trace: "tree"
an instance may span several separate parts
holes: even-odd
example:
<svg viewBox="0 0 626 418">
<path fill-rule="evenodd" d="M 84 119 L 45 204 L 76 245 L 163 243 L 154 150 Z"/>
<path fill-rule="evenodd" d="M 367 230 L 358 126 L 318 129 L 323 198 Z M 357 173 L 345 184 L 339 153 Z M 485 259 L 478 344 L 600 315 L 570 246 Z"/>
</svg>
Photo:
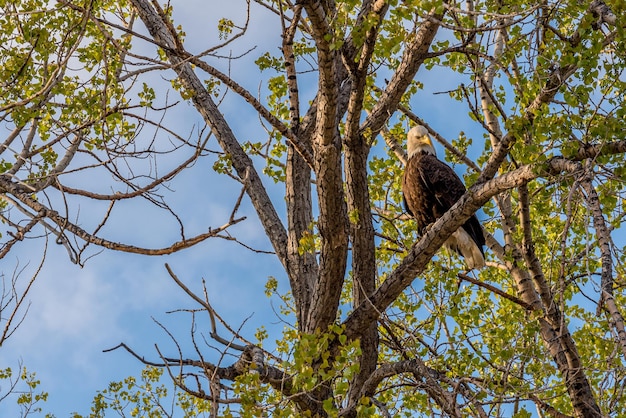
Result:
<svg viewBox="0 0 626 418">
<path fill-rule="evenodd" d="M 623 397 L 626 332 L 620 307 L 624 304 L 622 225 L 625 210 L 622 160 L 624 151 L 624 31 L 619 20 L 622 4 L 562 2 L 345 1 L 248 1 L 243 25 L 226 18 L 219 21 L 219 39 L 202 39 L 202 48 L 194 48 L 172 5 L 145 0 L 38 3 L 4 4 L 2 78 L 5 91 L 0 107 L 6 138 L 0 147 L 3 173 L 0 177 L 4 226 L 1 258 L 26 237 L 44 233 L 66 247 L 73 262 L 84 263 L 93 246 L 152 255 L 181 250 L 211 237 L 234 239 L 227 230 L 244 219 L 237 214 L 243 195 L 250 201 L 289 283 L 289 294 L 277 294 L 277 279 L 269 279 L 267 292 L 283 299 L 282 315 L 288 324 L 273 354 L 226 324 L 232 339 L 217 333 L 218 316 L 205 295 L 193 294 L 169 266 L 169 274 L 211 318 L 211 337 L 238 360 L 226 365 L 205 359 L 194 336 L 195 353 L 150 360 L 120 344 L 143 362 L 168 369 L 176 386 L 211 405 L 211 414 L 337 416 L 423 414 L 452 416 L 529 415 L 532 407 L 541 415 L 589 417 L 624 413 Z M 162 189 L 195 161 L 214 158 L 214 170 L 238 182 L 231 216 L 223 225 L 189 238 L 185 234 L 159 249 L 109 240 L 100 232 L 120 214 L 112 209 L 126 200 L 143 198 L 184 225 Z M 420 238 L 402 207 L 400 189 L 405 131 L 414 123 L 424 124 L 445 149 L 448 161 L 464 166 L 468 193 Z M 235 48 L 261 6 L 275 15 L 270 28 L 283 40 L 255 60 L 268 77 L 268 97 L 258 98 L 247 84 L 219 66 L 227 48 Z M 434 257 L 447 237 L 481 207 L 488 246 L 488 267 L 478 273 L 466 273 L 455 255 Z M 447 116 L 446 123 L 460 125 L 449 142 L 424 105 L 426 83 L 445 79 L 450 108 L 466 110 Z M 241 114 L 219 110 L 226 91 L 241 100 L 261 117 L 263 128 L 248 143 L 235 132 Z M 80 198 L 109 202 L 111 208 L 89 228 L 79 226 L 75 204 Z M 190 103 L 205 125 L 178 134 L 165 118 Z M 111 193 L 82 184 L 75 174 L 91 171 L 114 180 Z M 157 76 L 170 81 L 180 100 L 155 87 Z M 271 180 L 284 186 L 284 199 L 271 197 L 265 186 Z M 214 139 L 220 148 L 216 158 L 208 146 Z M 316 86 L 310 98 L 299 89 Z"/>
</svg>

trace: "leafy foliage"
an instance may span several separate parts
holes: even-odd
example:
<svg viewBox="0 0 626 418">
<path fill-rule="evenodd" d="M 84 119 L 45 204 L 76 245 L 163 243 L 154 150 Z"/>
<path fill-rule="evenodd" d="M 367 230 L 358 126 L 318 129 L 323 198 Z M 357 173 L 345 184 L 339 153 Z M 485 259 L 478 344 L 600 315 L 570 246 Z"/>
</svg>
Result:
<svg viewBox="0 0 626 418">
<path fill-rule="evenodd" d="M 9 402 L 15 402 L 19 407 L 20 413 L 20 417 L 24 418 L 28 416 L 41 415 L 43 409 L 42 404 L 45 403 L 48 397 L 48 393 L 39 388 L 41 382 L 36 378 L 36 374 L 28 371 L 25 367 L 21 368 L 16 376 L 14 371 L 9 367 L 0 370 L 0 401 Z M 49 414 L 45 414 L 46 418 L 53 417 Z"/>
<path fill-rule="evenodd" d="M 152 418 L 177 416 L 187 418 L 209 416 L 210 409 L 208 402 L 191 396 L 185 392 L 176 389 L 168 391 L 168 387 L 161 380 L 163 376 L 163 369 L 151 367 L 146 367 L 139 378 L 130 377 L 118 382 L 111 382 L 107 389 L 102 390 L 94 397 L 93 404 L 90 414 L 86 416 L 74 413 L 71 418 L 98 418 L 108 416 L 112 413 L 121 417 L 148 417 Z"/>
<path fill-rule="evenodd" d="M 222 338 L 215 328 L 220 319 L 205 297 L 192 294 L 170 270 L 173 279 L 210 315 L 211 336 L 221 347 L 217 360 L 207 360 L 192 331 L 196 360 L 189 360 L 176 341 L 180 358 L 161 358 L 161 368 L 147 368 L 141 376 L 114 383 L 95 397 L 91 415 L 172 416 L 172 402 L 183 416 L 415 416 L 530 416 L 534 413 L 573 416 L 624 415 L 626 336 L 621 310 L 625 303 L 623 235 L 626 204 L 623 161 L 625 146 L 624 25 L 617 22 L 624 5 L 593 2 L 476 1 L 302 2 L 260 1 L 280 38 L 251 58 L 247 52 L 229 61 L 249 66 L 262 76 L 262 95 L 220 68 L 221 50 L 239 46 L 248 26 L 226 17 L 216 20 L 214 45 L 195 51 L 169 3 L 165 9 L 144 0 L 51 5 L 31 0 L 2 16 L 0 78 L 7 91 L 0 100 L 1 123 L 8 133 L 0 162 L 3 221 L 12 229 L 5 248 L 19 241 L 21 223 L 35 228 L 41 215 L 56 225 L 37 227 L 61 238 L 66 229 L 90 245 L 154 255 L 152 249 L 112 243 L 97 235 L 110 214 L 86 232 L 68 215 L 62 220 L 38 202 L 48 190 L 64 199 L 63 175 L 70 170 L 82 171 L 101 166 L 124 186 L 108 196 L 88 189 L 70 193 L 109 202 L 141 196 L 182 223 L 158 189 L 201 158 L 210 158 L 214 172 L 238 182 L 228 225 L 192 240 L 185 236 L 162 252 L 173 252 L 214 236 L 236 241 L 226 229 L 234 223 L 245 192 L 285 272 L 269 272 L 264 294 L 280 304 L 277 315 L 285 325 L 282 335 L 270 336 L 263 326 L 256 331 L 254 343 L 222 321 L 231 338 Z M 416 235 L 414 221 L 405 213 L 400 185 L 405 154 L 401 145 L 408 127 L 426 124 L 446 159 L 471 188 L 454 216 L 430 226 L 423 237 Z M 465 273 L 463 259 L 438 249 L 449 234 L 477 207 L 488 237 L 487 269 Z M 262 119 L 252 135 L 234 131 L 243 115 L 225 105 L 232 94 Z M 197 109 L 197 142 L 165 116 L 168 111 Z M 156 174 L 157 158 L 184 150 L 193 153 L 165 174 Z M 174 394 L 161 380 L 164 368 L 173 373 Z M 23 215 L 5 214 L 7 205 L 30 208 Z M 77 263 L 85 248 L 66 242 Z M 150 167 L 120 169 L 146 157 Z M 267 183 L 285 193 L 278 198 L 267 193 Z M 165 133 L 174 145 L 162 149 L 159 136 Z M 67 165 L 83 152 L 91 162 Z M 206 147 L 209 137 L 215 137 L 220 152 Z M 176 93 L 181 102 L 172 102 L 162 87 Z M 221 364 L 228 354 L 235 354 L 233 365 Z M 255 6 L 248 4 L 247 19 L 254 19 Z M 135 18 L 147 27 L 138 36 Z M 144 56 L 144 41 L 154 52 Z M 149 78 L 155 72 L 165 84 Z"/>
</svg>

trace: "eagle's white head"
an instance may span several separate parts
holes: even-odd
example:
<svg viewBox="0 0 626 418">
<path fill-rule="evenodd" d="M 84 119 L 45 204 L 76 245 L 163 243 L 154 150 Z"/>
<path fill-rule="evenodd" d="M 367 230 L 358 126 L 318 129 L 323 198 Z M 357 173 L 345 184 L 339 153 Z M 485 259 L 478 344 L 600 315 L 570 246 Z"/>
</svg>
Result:
<svg viewBox="0 0 626 418">
<path fill-rule="evenodd" d="M 427 129 L 424 126 L 418 125 L 409 130 L 407 137 L 407 153 L 409 158 L 418 153 L 423 152 L 436 156 L 436 152 L 431 140 Z"/>
</svg>

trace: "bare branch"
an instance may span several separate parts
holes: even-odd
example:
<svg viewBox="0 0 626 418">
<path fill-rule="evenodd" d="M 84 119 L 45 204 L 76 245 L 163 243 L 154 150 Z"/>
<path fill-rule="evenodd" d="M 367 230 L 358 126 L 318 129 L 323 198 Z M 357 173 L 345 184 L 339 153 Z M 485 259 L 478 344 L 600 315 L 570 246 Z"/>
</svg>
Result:
<svg viewBox="0 0 626 418">
<path fill-rule="evenodd" d="M 231 157 L 232 163 L 239 176 L 243 178 L 248 173 L 250 186 L 246 189 L 253 204 L 279 259 L 285 268 L 289 271 L 285 249 L 287 240 L 286 231 L 249 157 L 236 139 L 232 131 L 189 63 L 179 57 L 177 53 L 176 40 L 171 33 L 166 30 L 166 21 L 153 6 L 146 0 L 132 0 L 131 2 L 137 10 L 140 17 L 155 40 L 167 46 L 166 52 L 171 63 L 178 76 L 189 91 L 193 92 L 192 99 L 196 107 L 211 128 L 220 145 Z"/>
<path fill-rule="evenodd" d="M 9 193 L 16 197 L 18 200 L 37 213 L 39 217 L 44 217 L 50 220 L 56 224 L 60 231 L 68 231 L 77 237 L 89 243 L 106 248 L 125 252 L 149 255 L 158 255 L 169 254 L 190 247 L 211 237 L 218 237 L 220 233 L 232 226 L 246 219 L 240 218 L 204 233 L 172 244 L 168 247 L 157 249 L 149 249 L 110 241 L 96 236 L 88 232 L 76 225 L 70 222 L 67 218 L 62 216 L 57 212 L 47 207 L 31 197 L 29 193 L 21 188 L 21 186 L 9 180 L 6 175 L 0 175 L 0 191 L 4 193 Z"/>
</svg>

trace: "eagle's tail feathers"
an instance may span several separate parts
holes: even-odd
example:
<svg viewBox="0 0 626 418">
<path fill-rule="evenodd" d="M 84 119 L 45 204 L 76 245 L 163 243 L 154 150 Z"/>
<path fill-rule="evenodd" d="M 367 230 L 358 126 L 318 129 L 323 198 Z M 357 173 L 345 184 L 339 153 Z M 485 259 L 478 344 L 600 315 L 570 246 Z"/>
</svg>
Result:
<svg viewBox="0 0 626 418">
<path fill-rule="evenodd" d="M 457 252 L 463 256 L 467 265 L 468 269 L 479 269 L 485 266 L 485 260 L 482 251 L 467 232 L 462 228 L 460 228 L 452 234 L 445 244 L 446 247 Z"/>
</svg>

